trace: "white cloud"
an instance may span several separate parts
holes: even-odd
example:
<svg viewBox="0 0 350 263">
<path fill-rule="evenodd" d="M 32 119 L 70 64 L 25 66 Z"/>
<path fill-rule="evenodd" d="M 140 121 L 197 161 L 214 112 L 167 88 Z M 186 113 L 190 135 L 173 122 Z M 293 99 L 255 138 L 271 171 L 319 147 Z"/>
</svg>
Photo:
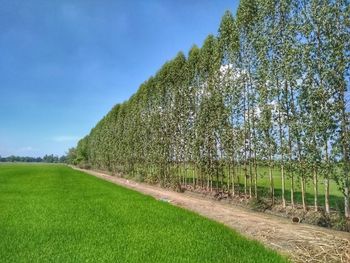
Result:
<svg viewBox="0 0 350 263">
<path fill-rule="evenodd" d="M 24 146 L 26 147 L 22 147 L 17 150 L 18 153 L 33 153 L 31 152 L 36 151 L 36 149 L 35 149 L 31 146 Z"/>
<path fill-rule="evenodd" d="M 60 136 L 56 136 L 52 138 L 53 141 L 58 142 L 63 142 L 76 141 L 80 139 L 80 137 L 76 136 L 62 135 Z"/>
</svg>

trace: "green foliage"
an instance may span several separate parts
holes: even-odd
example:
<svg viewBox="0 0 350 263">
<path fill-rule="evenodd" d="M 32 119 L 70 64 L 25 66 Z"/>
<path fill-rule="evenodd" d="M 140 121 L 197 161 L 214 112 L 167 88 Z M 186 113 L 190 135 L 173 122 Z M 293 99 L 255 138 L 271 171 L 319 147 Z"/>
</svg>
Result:
<svg viewBox="0 0 350 263">
<path fill-rule="evenodd" d="M 50 155 L 46 155 L 42 157 L 37 157 L 19 156 L 15 156 L 1 157 L 0 155 L 0 162 L 14 162 L 33 163 L 42 163 L 40 162 L 47 163 L 67 163 L 67 156 L 62 156 L 60 157 L 52 154 Z"/>
</svg>

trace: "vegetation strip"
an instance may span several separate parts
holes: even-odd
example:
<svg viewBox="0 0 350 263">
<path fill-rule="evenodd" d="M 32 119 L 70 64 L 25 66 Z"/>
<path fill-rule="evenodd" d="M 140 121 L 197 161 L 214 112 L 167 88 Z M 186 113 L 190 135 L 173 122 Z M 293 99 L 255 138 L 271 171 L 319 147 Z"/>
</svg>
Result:
<svg viewBox="0 0 350 263">
<path fill-rule="evenodd" d="M 246 239 L 225 226 L 202 217 L 193 213 L 119 186 L 109 183 L 62 165 L 0 164 L 0 262 L 168 262 L 288 262 L 284 258 L 257 242 Z"/>
<path fill-rule="evenodd" d="M 235 206 L 220 203 L 216 201 L 209 200 L 196 195 L 171 191 L 155 186 L 150 185 L 137 182 L 116 176 L 112 176 L 105 173 L 89 170 L 77 169 L 95 176 L 154 197 L 157 199 L 169 200 L 173 204 L 185 208 L 222 223 L 232 228 L 249 237 L 260 241 L 272 248 L 286 254 L 296 262 L 350 262 L 350 234 L 304 224 L 293 224 L 288 220 L 264 214 L 254 212 Z"/>
</svg>

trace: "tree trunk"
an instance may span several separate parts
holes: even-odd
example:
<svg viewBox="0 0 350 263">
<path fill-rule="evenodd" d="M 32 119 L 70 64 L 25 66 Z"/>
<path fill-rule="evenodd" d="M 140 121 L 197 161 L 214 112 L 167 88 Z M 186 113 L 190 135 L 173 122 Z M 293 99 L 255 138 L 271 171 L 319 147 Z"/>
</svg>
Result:
<svg viewBox="0 0 350 263">
<path fill-rule="evenodd" d="M 350 182 L 350 178 L 349 172 L 350 174 L 349 153 L 349 134 L 348 127 L 349 125 L 346 114 L 346 107 L 345 94 L 346 88 L 343 83 L 342 87 L 341 98 L 340 97 L 341 105 L 341 131 L 342 147 L 343 155 L 344 167 L 343 174 L 344 196 L 344 213 L 346 218 L 350 218 L 350 203 L 349 205 L 350 199 L 349 192 Z"/>
<path fill-rule="evenodd" d="M 218 193 L 219 189 L 219 174 L 218 167 L 216 164 L 216 190 Z"/>
<path fill-rule="evenodd" d="M 325 153 L 326 169 L 326 173 L 324 183 L 325 181 L 325 210 L 328 215 L 330 213 L 329 196 L 329 180 L 330 176 L 329 171 L 330 173 L 329 164 L 328 147 L 328 142 L 326 139 L 325 146 Z"/>
<path fill-rule="evenodd" d="M 283 208 L 286 208 L 285 190 L 285 181 L 284 166 L 282 162 L 281 167 L 281 178 L 282 190 L 281 188 L 282 194 L 282 204 Z"/>
<path fill-rule="evenodd" d="M 231 173 L 231 169 L 230 160 L 228 163 L 228 168 L 227 183 L 227 189 L 229 193 L 230 190 L 230 185 Z M 224 170 L 224 175 L 225 173 L 225 168 Z"/>
<path fill-rule="evenodd" d="M 249 168 L 249 176 L 250 180 L 249 191 L 249 197 L 252 198 L 252 190 L 253 182 L 252 169 L 252 165 L 250 161 Z"/>
<path fill-rule="evenodd" d="M 345 216 L 346 218 L 350 218 L 350 208 L 349 204 L 350 202 L 349 191 L 349 187 L 347 186 L 345 186 L 344 191 L 344 202 Z"/>
<path fill-rule="evenodd" d="M 257 200 L 258 196 L 258 186 L 257 188 L 258 178 L 257 164 L 256 157 L 256 151 L 254 151 L 254 185 L 255 197 Z"/>
<path fill-rule="evenodd" d="M 211 190 L 210 189 L 210 176 L 208 172 L 207 173 L 207 191 Z"/>
<path fill-rule="evenodd" d="M 270 188 L 270 192 L 272 205 L 274 205 L 274 183 L 273 179 L 272 164 L 271 156 L 268 158 L 270 158 L 269 163 L 269 172 Z"/>
<path fill-rule="evenodd" d="M 236 176 L 235 175 L 235 164 L 233 159 L 233 167 L 231 177 L 232 175 L 231 179 L 232 183 L 232 196 L 235 196 L 235 181 L 234 181 Z"/>
<path fill-rule="evenodd" d="M 244 182 L 244 193 L 246 197 L 247 195 L 247 182 L 248 176 L 247 169 L 247 165 L 245 162 L 244 173 L 245 171 Z"/>
<path fill-rule="evenodd" d="M 241 164 L 239 164 L 239 167 L 237 164 L 237 192 L 239 197 L 240 195 L 240 188 L 241 190 L 240 183 L 240 179 L 241 171 L 242 167 L 241 169 Z"/>
<path fill-rule="evenodd" d="M 327 177 L 325 179 L 325 210 L 328 215 L 330 212 L 329 197 L 329 179 L 327 174 Z"/>
<path fill-rule="evenodd" d="M 243 114 L 244 120 L 243 126 L 244 124 L 244 178 L 244 193 L 246 197 L 247 195 L 247 179 L 248 175 L 247 162 L 247 115 L 246 117 L 247 112 L 246 108 L 247 92 L 247 88 L 245 84 L 244 93 L 244 110 Z M 249 101 L 248 103 L 248 108 L 249 106 Z"/>
<path fill-rule="evenodd" d="M 192 167 L 192 173 L 193 183 L 192 181 L 193 189 L 197 188 L 196 187 L 195 172 L 195 167 Z"/>
<path fill-rule="evenodd" d="M 318 210 L 318 182 L 317 169 L 316 165 L 314 165 L 313 170 L 314 187 L 314 208 L 317 213 Z"/>
<path fill-rule="evenodd" d="M 249 142 L 248 146 L 249 150 L 249 176 L 248 174 L 249 178 L 249 198 L 252 198 L 252 187 L 253 183 L 252 172 L 251 151 L 252 153 L 251 148 L 251 140 L 250 125 L 249 126 Z"/>
<path fill-rule="evenodd" d="M 295 207 L 294 196 L 294 174 L 292 171 L 291 176 L 291 187 L 290 191 L 291 197 L 291 203 L 293 209 Z"/>
<path fill-rule="evenodd" d="M 307 211 L 306 203 L 305 198 L 305 180 L 304 176 L 302 176 L 301 181 L 301 186 L 302 196 L 302 200 L 303 210 L 306 211 Z"/>
<path fill-rule="evenodd" d="M 282 122 L 281 113 L 281 109 L 279 109 L 278 112 L 278 117 L 279 133 L 279 137 L 281 145 L 281 167 L 280 165 L 281 173 L 281 184 L 282 204 L 283 208 L 286 208 L 285 189 L 285 182 L 284 165 L 284 161 L 283 142 L 283 137 Z M 278 105 L 281 105 L 281 102 L 280 95 L 278 95 Z M 287 82 L 285 82 L 285 87 L 287 84 Z"/>
</svg>

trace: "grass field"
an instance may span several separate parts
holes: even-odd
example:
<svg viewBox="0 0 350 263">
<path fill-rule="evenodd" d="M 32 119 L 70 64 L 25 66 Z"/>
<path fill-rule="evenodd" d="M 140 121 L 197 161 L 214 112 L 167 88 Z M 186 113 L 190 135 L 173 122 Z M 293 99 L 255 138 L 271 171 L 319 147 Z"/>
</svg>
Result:
<svg viewBox="0 0 350 263">
<path fill-rule="evenodd" d="M 258 190 L 260 195 L 269 196 L 269 189 L 270 185 L 269 176 L 269 172 L 268 167 L 262 166 L 258 166 Z M 335 209 L 343 211 L 343 207 L 344 199 L 343 195 L 338 188 L 337 184 L 334 180 L 330 180 L 330 206 Z M 273 170 L 273 177 L 275 190 L 275 194 L 276 198 L 281 198 L 282 194 L 281 185 L 281 171 L 279 167 L 275 167 Z M 312 178 L 308 178 L 306 186 L 306 192 L 305 196 L 307 205 L 312 206 L 314 205 L 314 187 Z M 319 206 L 324 206 L 325 200 L 325 191 L 324 178 L 321 176 L 319 176 L 318 181 L 318 202 Z M 301 204 L 302 200 L 301 193 L 301 185 L 299 181 L 295 175 L 294 188 L 294 197 L 296 202 Z M 285 187 L 285 195 L 287 202 L 290 202 L 290 191 L 291 181 L 288 175 L 286 175 Z M 240 177 L 240 186 L 241 192 L 243 192 L 244 184 L 244 172 L 242 168 L 239 173 Z M 186 178 L 189 184 L 192 184 L 192 176 L 193 170 L 194 169 L 190 168 L 187 173 L 192 175 Z M 227 179 L 228 176 L 228 172 L 225 168 L 225 175 Z M 213 186 L 215 187 L 216 183 L 215 178 L 213 178 Z M 236 191 L 237 189 L 237 178 L 236 180 Z M 225 185 L 227 181 L 226 178 L 224 181 Z M 248 179 L 248 188 L 250 183 Z M 200 177 L 197 174 L 196 177 Z"/>
<path fill-rule="evenodd" d="M 286 262 L 286 260 L 274 252 L 265 248 L 257 242 L 248 240 L 223 225 L 209 220 L 193 213 L 104 181 L 64 166 L 56 165 L 1 164 L 0 172 L 0 262 L 7 262 Z"/>
<path fill-rule="evenodd" d="M 339 208 L 338 205 L 343 206 L 343 195 L 339 190 L 337 185 L 335 181 L 330 180 L 330 206 L 334 208 Z M 266 192 L 268 191 L 270 183 L 268 173 L 268 167 L 258 167 L 258 175 L 259 173 L 258 182 L 258 186 Z M 281 170 L 277 167 L 273 169 L 273 177 L 276 197 L 281 197 Z M 307 182 L 306 187 L 306 203 L 311 206 L 315 205 L 314 204 L 314 187 L 313 182 L 311 177 Z M 320 206 L 324 205 L 324 181 L 323 177 L 319 176 L 318 181 L 318 202 Z M 296 202 L 300 203 L 302 202 L 301 193 L 301 185 L 299 180 L 295 180 L 295 192 L 294 194 Z M 290 202 L 290 189 L 291 181 L 287 175 L 285 184 L 286 188 L 286 200 Z M 242 172 L 241 181 L 243 181 L 244 177 Z"/>
</svg>

